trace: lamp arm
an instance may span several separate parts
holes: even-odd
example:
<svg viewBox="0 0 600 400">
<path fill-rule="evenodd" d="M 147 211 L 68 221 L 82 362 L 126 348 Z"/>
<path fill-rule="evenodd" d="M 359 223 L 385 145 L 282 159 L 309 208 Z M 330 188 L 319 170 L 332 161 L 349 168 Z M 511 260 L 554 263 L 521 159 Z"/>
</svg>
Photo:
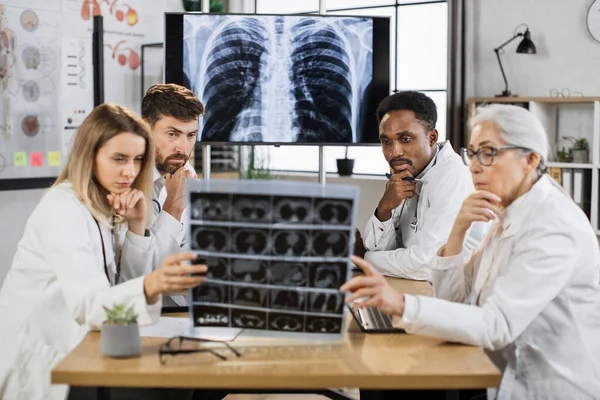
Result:
<svg viewBox="0 0 600 400">
<path fill-rule="evenodd" d="M 505 91 L 502 93 L 506 94 L 509 93 L 507 80 L 503 66 L 501 62 L 500 54 L 500 50 L 508 44 L 513 41 L 517 38 L 525 35 L 522 33 L 517 33 L 511 38 L 493 50 L 496 54 L 497 58 L 502 74 L 505 85 Z"/>
<path fill-rule="evenodd" d="M 497 52 L 500 50 L 508 44 L 514 40 L 519 37 L 524 36 L 524 33 L 517 33 L 511 38 L 493 50 Z"/>
<path fill-rule="evenodd" d="M 503 66 L 501 62 L 500 55 L 500 48 L 498 48 L 494 50 L 496 54 L 497 58 L 502 74 L 505 85 L 505 92 L 503 93 L 507 93 L 508 91 L 508 85 L 507 80 Z"/>
</svg>

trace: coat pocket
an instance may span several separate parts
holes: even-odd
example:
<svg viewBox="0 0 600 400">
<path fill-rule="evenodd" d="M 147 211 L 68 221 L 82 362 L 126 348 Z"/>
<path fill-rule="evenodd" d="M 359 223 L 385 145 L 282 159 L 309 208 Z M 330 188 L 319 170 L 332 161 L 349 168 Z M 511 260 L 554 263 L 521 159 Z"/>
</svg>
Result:
<svg viewBox="0 0 600 400">
<path fill-rule="evenodd" d="M 28 400 L 65 399 L 68 389 L 67 385 L 51 385 L 50 376 L 50 371 L 65 355 L 65 354 L 46 344 L 32 339 L 28 336 L 21 333 L 10 346 L 16 351 L 13 357 L 14 363 L 8 372 L 0 394 L 0 397 L 5 400 Z"/>
</svg>

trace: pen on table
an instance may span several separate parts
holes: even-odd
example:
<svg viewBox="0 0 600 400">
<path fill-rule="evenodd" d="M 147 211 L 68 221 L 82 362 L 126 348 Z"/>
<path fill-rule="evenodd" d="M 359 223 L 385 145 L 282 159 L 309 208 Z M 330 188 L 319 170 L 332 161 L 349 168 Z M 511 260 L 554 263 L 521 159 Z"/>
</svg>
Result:
<svg viewBox="0 0 600 400">
<path fill-rule="evenodd" d="M 423 180 L 415 178 L 414 178 L 410 176 L 407 176 L 402 179 L 402 180 L 411 181 L 420 182 Z M 391 178 L 392 174 L 388 173 L 386 173 L 386 178 L 389 179 Z"/>
</svg>

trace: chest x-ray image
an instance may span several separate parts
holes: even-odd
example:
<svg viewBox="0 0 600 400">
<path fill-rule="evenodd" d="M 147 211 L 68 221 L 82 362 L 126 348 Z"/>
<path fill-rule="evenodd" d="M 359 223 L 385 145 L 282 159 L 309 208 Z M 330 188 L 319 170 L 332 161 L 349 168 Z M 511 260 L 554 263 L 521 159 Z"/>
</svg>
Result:
<svg viewBox="0 0 600 400">
<path fill-rule="evenodd" d="M 305 264 L 296 262 L 272 262 L 268 270 L 269 279 L 269 283 L 273 285 L 294 286 L 305 286 L 307 281 L 307 267 Z"/>
<path fill-rule="evenodd" d="M 315 231 L 313 234 L 312 247 L 313 255 L 318 256 L 340 257 L 347 254 L 349 244 L 348 231 Z"/>
<path fill-rule="evenodd" d="M 338 289 L 342 284 L 342 277 L 346 277 L 347 263 L 340 262 L 342 263 L 313 263 L 310 267 L 310 286 L 319 288 Z"/>
<path fill-rule="evenodd" d="M 284 256 L 299 256 L 306 255 L 309 251 L 309 242 L 310 234 L 308 231 L 294 230 L 288 231 L 275 231 L 273 234 L 273 254 Z"/>
<path fill-rule="evenodd" d="M 214 194 L 201 193 L 191 195 L 191 218 L 193 219 L 211 221 L 228 221 L 230 218 L 230 196 L 227 194 L 220 194 L 218 193 Z"/>
<path fill-rule="evenodd" d="M 215 16 L 185 15 L 184 20 L 184 72 L 191 88 L 206 106 L 207 113 L 200 122 L 200 141 L 293 143 L 300 142 L 345 143 L 358 142 L 365 125 L 369 106 L 366 96 L 373 82 L 373 22 L 372 18 L 354 17 L 278 16 L 258 15 L 254 16 L 232 15 Z"/>
<path fill-rule="evenodd" d="M 248 283 L 252 282 L 257 283 L 267 283 L 267 271 L 268 265 L 266 261 L 259 260 L 239 259 L 235 259 L 231 261 L 231 280 L 235 281 Z"/>
<path fill-rule="evenodd" d="M 193 322 L 195 327 L 204 326 L 212 326 L 227 327 L 231 325 L 229 314 L 231 310 L 227 307 L 200 305 L 195 305 L 193 308 Z"/>
<path fill-rule="evenodd" d="M 251 307 L 267 307 L 268 297 L 268 290 L 263 288 L 254 287 L 248 286 L 233 286 L 232 291 L 233 303 L 239 305 Z"/>
<path fill-rule="evenodd" d="M 315 224 L 336 225 L 350 225 L 350 220 L 352 208 L 352 204 L 350 201 L 330 199 L 317 199 L 315 209 Z"/>
<path fill-rule="evenodd" d="M 241 254 L 256 255 L 265 254 L 268 252 L 269 236 L 269 231 L 264 229 L 241 228 L 237 229 L 232 229 L 233 237 L 233 249 L 236 254 Z"/>
<path fill-rule="evenodd" d="M 249 195 L 245 196 L 233 196 L 233 222 L 264 222 L 266 223 L 271 222 L 272 214 L 271 199 L 266 196 L 260 196 Z"/>
<path fill-rule="evenodd" d="M 309 302 L 309 311 L 320 313 L 326 313 L 335 314 L 340 312 L 343 306 L 344 300 L 344 295 L 340 293 L 334 292 L 326 292 L 316 293 L 312 292 L 314 293 L 310 293 Z"/>
<path fill-rule="evenodd" d="M 306 297 L 305 293 L 295 290 L 271 290 L 271 308 L 275 309 L 279 309 L 300 311 L 304 311 L 305 297 Z"/>
<path fill-rule="evenodd" d="M 208 279 L 221 280 L 228 280 L 229 276 L 227 265 L 227 259 L 221 258 L 208 258 L 204 261 L 207 266 L 208 270 L 206 275 Z"/>
<path fill-rule="evenodd" d="M 306 329 L 308 332 L 323 333 L 331 333 L 338 332 L 341 328 L 342 319 L 333 317 L 318 317 L 306 316 Z"/>
<path fill-rule="evenodd" d="M 232 309 L 232 325 L 235 327 L 257 329 L 266 329 L 267 325 L 267 313 L 265 312 L 251 310 L 239 309 Z"/>
<path fill-rule="evenodd" d="M 344 317 L 344 296 L 338 289 L 349 277 L 348 257 L 351 251 L 350 240 L 354 232 L 356 191 L 354 187 L 326 187 L 283 182 L 263 183 L 236 181 L 194 181 L 185 183 L 199 204 L 198 219 L 192 219 L 189 233 L 191 250 L 198 254 L 198 259 L 208 265 L 207 282 L 191 292 L 195 326 L 225 326 L 223 321 L 227 320 L 229 327 L 310 334 L 315 333 L 342 333 Z M 204 212 L 204 200 L 218 205 L 219 212 Z M 196 188 L 210 191 L 204 193 Z"/>
<path fill-rule="evenodd" d="M 282 314 L 272 312 L 269 316 L 269 323 L 270 329 L 295 332 L 304 330 L 304 316 L 296 314 Z"/>
<path fill-rule="evenodd" d="M 266 261 L 255 259 L 233 259 L 231 262 L 231 280 L 235 281 L 248 283 L 252 282 L 257 283 L 266 283 L 267 279 L 267 271 L 268 265 Z"/>
<path fill-rule="evenodd" d="M 193 295 L 194 301 L 200 302 L 213 303 L 229 303 L 229 286 L 211 283 L 212 282 L 206 282 L 193 289 Z"/>
<path fill-rule="evenodd" d="M 230 247 L 229 242 L 229 236 L 227 228 L 217 227 L 197 226 L 192 230 L 193 249 L 211 252 L 228 252 Z"/>
<path fill-rule="evenodd" d="M 311 223 L 312 198 L 303 198 L 299 197 L 293 198 L 277 197 L 274 202 L 274 221 L 277 223 Z"/>
</svg>

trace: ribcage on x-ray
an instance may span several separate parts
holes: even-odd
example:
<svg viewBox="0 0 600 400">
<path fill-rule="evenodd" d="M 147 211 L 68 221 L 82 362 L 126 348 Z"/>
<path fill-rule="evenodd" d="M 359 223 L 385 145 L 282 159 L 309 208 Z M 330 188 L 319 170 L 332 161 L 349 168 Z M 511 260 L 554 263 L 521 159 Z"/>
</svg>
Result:
<svg viewBox="0 0 600 400">
<path fill-rule="evenodd" d="M 344 231 L 316 231 L 313 235 L 312 245 L 313 255 L 324 257 L 337 257 L 346 256 L 348 251 L 348 233 Z"/>
<path fill-rule="evenodd" d="M 223 194 L 203 193 L 203 194 L 192 195 L 191 215 L 193 219 L 200 219 L 210 221 L 225 221 L 229 220 L 229 195 Z"/>
<path fill-rule="evenodd" d="M 193 228 L 192 234 L 193 244 L 192 250 L 197 250 L 215 252 L 226 252 L 229 248 L 227 229 L 201 226 L 198 226 Z"/>
<path fill-rule="evenodd" d="M 342 278 L 345 274 L 347 269 L 345 263 L 339 262 L 341 263 L 312 263 L 310 269 L 310 286 L 321 288 L 330 288 L 332 289 L 340 287 L 342 283 Z"/>
<path fill-rule="evenodd" d="M 233 220 L 236 222 L 270 222 L 271 218 L 271 206 L 269 197 L 265 196 L 259 196 L 248 195 L 244 196 L 233 196 Z"/>
<path fill-rule="evenodd" d="M 297 286 L 302 286 L 306 285 L 307 276 L 306 267 L 304 264 L 297 262 L 271 262 L 268 275 L 269 275 L 269 283 L 274 285 Z"/>
<path fill-rule="evenodd" d="M 252 255 L 265 254 L 268 248 L 268 231 L 259 229 L 246 228 L 242 228 L 233 231 L 233 247 L 235 253 Z"/>
<path fill-rule="evenodd" d="M 341 319 L 337 318 L 325 318 L 311 317 L 307 317 L 306 323 L 307 325 L 307 331 L 311 332 L 330 333 L 334 333 L 339 332 L 341 325 Z"/>
<path fill-rule="evenodd" d="M 308 232 L 295 230 L 293 231 L 279 231 L 274 233 L 273 238 L 273 252 L 275 255 L 290 256 L 299 256 L 304 255 L 308 252 L 309 236 Z"/>
<path fill-rule="evenodd" d="M 353 129 L 356 123 L 354 99 L 362 93 L 354 94 L 354 59 L 341 27 L 341 20 L 306 17 L 286 18 L 279 16 L 268 18 L 230 17 L 207 44 L 207 50 L 195 49 L 201 54 L 207 54 L 204 62 L 206 74 L 203 81 L 201 97 L 206 107 L 201 137 L 203 141 L 236 142 L 295 142 L 348 143 L 353 141 Z M 194 75 L 202 72 L 192 71 Z"/>
<path fill-rule="evenodd" d="M 229 303 L 229 286 L 225 286 L 208 282 L 201 284 L 193 290 L 193 301 L 212 303 Z"/>
<path fill-rule="evenodd" d="M 344 298 L 341 293 L 334 293 L 326 292 L 320 293 L 311 293 L 310 297 L 309 308 L 310 311 L 321 313 L 337 313 L 341 312 L 343 304 Z"/>
<path fill-rule="evenodd" d="M 206 113 L 203 118 L 202 139 L 206 140 L 226 142 L 230 140 L 230 135 L 236 126 L 242 124 L 246 135 L 243 141 L 261 141 L 260 88 L 259 82 L 261 66 L 265 61 L 263 54 L 268 51 L 265 46 L 268 36 L 265 26 L 256 18 L 243 18 L 227 24 L 214 40 L 206 61 L 206 81 L 202 97 L 205 103 Z M 222 101 L 225 93 L 228 101 Z"/>
<path fill-rule="evenodd" d="M 244 328 L 259 329 L 265 329 L 267 316 L 265 312 L 263 312 L 248 310 L 232 309 L 232 318 L 233 326 L 238 327 Z"/>
<path fill-rule="evenodd" d="M 315 223 L 331 225 L 349 225 L 351 216 L 352 204 L 350 201 L 326 199 L 318 199 L 315 209 Z"/>
<path fill-rule="evenodd" d="M 291 30 L 294 35 L 292 42 L 295 46 L 292 52 L 292 80 L 294 84 L 294 93 L 296 100 L 295 108 L 296 114 L 293 126 L 298 128 L 299 136 L 296 141 L 305 142 L 352 142 L 352 104 L 353 100 L 350 65 L 350 60 L 345 44 L 335 29 L 329 24 L 321 20 L 305 18 Z"/>
<path fill-rule="evenodd" d="M 310 223 L 311 198 L 289 198 L 281 197 L 275 200 L 274 213 L 274 219 L 276 223 Z"/>
<path fill-rule="evenodd" d="M 271 290 L 271 308 L 278 309 L 282 309 L 300 311 L 304 310 L 304 303 L 305 293 L 294 290 Z"/>
<path fill-rule="evenodd" d="M 270 313 L 269 317 L 270 325 L 269 323 L 270 329 L 286 331 L 302 331 L 303 325 L 303 320 L 305 318 L 301 315 L 288 314 Z"/>
<path fill-rule="evenodd" d="M 260 260 L 238 259 L 231 260 L 231 279 L 234 281 L 264 283 L 267 281 L 267 265 L 265 261 Z"/>
</svg>

